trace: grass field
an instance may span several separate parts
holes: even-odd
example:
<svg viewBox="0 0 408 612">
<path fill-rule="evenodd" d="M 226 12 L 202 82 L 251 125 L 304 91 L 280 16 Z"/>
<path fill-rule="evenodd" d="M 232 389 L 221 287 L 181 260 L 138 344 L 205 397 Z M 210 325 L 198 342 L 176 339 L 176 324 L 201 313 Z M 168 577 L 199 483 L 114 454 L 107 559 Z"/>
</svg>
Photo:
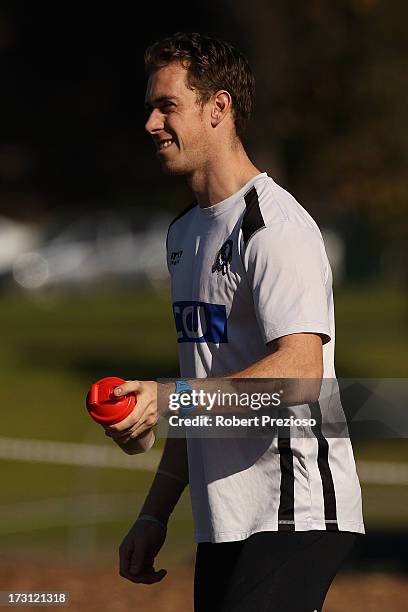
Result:
<svg viewBox="0 0 408 612">
<path fill-rule="evenodd" d="M 5 294 L 0 297 L 0 325 L 3 333 L 0 351 L 2 418 L 0 436 L 16 438 L 110 444 L 99 427 L 89 419 L 84 406 L 85 394 L 91 382 L 108 375 L 147 379 L 178 376 L 177 353 L 168 290 L 111 288 L 89 293 Z M 90 558 L 111 553 L 136 515 L 151 480 L 151 473 L 144 471 L 70 466 L 2 460 L 3 486 L 1 490 L 0 529 L 3 551 L 52 550 Z M 341 287 L 335 291 L 337 330 L 337 373 L 347 377 L 408 377 L 407 330 L 408 308 L 406 295 L 395 287 Z M 367 528 L 407 528 L 408 496 L 404 487 L 368 486 L 363 487 Z M 184 496 L 176 511 L 164 557 L 190 558 L 192 554 L 192 526 L 188 496 Z M 406 441 L 377 441 L 358 445 L 356 449 L 357 458 L 386 461 L 408 462 Z"/>
</svg>

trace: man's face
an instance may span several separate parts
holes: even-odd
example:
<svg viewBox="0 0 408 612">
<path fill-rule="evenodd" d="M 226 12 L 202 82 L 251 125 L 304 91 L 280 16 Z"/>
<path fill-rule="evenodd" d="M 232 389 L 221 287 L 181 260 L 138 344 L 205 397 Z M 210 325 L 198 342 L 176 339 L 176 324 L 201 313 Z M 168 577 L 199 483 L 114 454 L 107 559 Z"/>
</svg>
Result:
<svg viewBox="0 0 408 612">
<path fill-rule="evenodd" d="M 189 89 L 186 84 L 187 71 L 179 62 L 174 62 L 150 75 L 147 86 L 146 97 L 146 106 L 150 114 L 145 126 L 146 131 L 152 136 L 156 147 L 157 155 L 166 174 L 184 175 L 193 173 L 205 164 L 211 151 L 210 140 L 210 127 L 209 108 L 208 104 L 203 107 L 197 103 L 197 95 L 196 91 Z"/>
</svg>

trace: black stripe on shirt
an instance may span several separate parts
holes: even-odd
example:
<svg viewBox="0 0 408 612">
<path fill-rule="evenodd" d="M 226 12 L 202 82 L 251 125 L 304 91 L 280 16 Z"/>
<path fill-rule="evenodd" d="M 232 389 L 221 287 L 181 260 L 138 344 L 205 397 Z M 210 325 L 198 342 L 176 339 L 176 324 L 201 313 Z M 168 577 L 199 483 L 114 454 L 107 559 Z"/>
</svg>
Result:
<svg viewBox="0 0 408 612">
<path fill-rule="evenodd" d="M 316 425 L 311 428 L 318 441 L 318 454 L 317 461 L 322 483 L 326 529 L 327 531 L 338 531 L 336 499 L 334 484 L 332 475 L 328 459 L 329 446 L 327 441 L 322 432 L 322 416 L 319 402 L 308 404 L 311 412 L 311 418 L 316 419 Z"/>
<path fill-rule="evenodd" d="M 278 448 L 280 456 L 280 470 L 281 474 L 280 493 L 280 499 L 278 511 L 278 531 L 295 531 L 294 510 L 294 478 L 293 455 L 290 443 L 290 437 L 280 437 L 278 429 Z M 279 428 L 280 430 L 285 428 Z"/>
<path fill-rule="evenodd" d="M 265 227 L 265 223 L 260 209 L 257 191 L 255 187 L 252 187 L 244 197 L 246 205 L 246 210 L 244 214 L 241 227 L 245 246 L 247 245 L 251 237 L 261 228 Z"/>
<path fill-rule="evenodd" d="M 177 221 L 191 210 L 197 206 L 197 201 L 193 201 L 193 202 L 179 213 L 170 223 L 167 231 L 166 242 L 166 249 L 167 251 L 168 243 L 168 238 L 170 229 L 175 222 Z"/>
</svg>

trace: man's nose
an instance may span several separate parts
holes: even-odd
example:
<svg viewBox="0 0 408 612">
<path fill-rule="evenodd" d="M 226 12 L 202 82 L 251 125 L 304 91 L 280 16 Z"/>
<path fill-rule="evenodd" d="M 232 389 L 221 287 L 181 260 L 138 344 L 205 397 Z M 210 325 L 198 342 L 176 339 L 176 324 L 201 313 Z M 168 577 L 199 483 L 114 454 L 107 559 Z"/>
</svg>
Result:
<svg viewBox="0 0 408 612">
<path fill-rule="evenodd" d="M 150 135 L 156 132 L 164 129 L 164 124 L 162 114 L 155 108 L 151 113 L 148 119 L 145 124 L 145 129 Z"/>
</svg>

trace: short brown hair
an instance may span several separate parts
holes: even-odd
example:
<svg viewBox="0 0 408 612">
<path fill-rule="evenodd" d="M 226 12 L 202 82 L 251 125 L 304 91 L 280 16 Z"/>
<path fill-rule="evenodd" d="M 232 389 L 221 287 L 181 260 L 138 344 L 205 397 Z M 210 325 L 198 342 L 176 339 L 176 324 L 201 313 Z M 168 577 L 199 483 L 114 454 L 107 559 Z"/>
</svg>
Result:
<svg viewBox="0 0 408 612">
<path fill-rule="evenodd" d="M 215 92 L 221 89 L 227 90 L 231 94 L 234 119 L 237 136 L 242 139 L 248 119 L 250 118 L 255 90 L 255 80 L 248 62 L 244 55 L 227 42 L 197 33 L 187 33 L 179 32 L 154 43 L 146 49 L 144 58 L 147 75 L 177 60 L 187 68 L 187 85 L 197 90 L 199 103 L 205 104 Z"/>
</svg>

